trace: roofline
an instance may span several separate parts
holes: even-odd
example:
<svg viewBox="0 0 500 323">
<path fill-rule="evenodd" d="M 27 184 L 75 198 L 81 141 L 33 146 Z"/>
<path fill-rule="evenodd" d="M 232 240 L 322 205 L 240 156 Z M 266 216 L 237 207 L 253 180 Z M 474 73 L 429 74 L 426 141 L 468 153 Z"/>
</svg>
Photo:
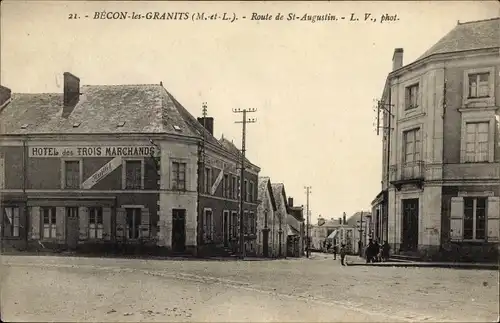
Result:
<svg viewBox="0 0 500 323">
<path fill-rule="evenodd" d="M 191 136 L 178 135 L 169 133 L 131 133 L 126 132 L 122 133 L 37 133 L 5 134 L 1 134 L 0 138 L 4 137 L 5 139 L 10 138 L 26 138 L 35 137 L 35 139 L 41 138 L 43 139 L 49 137 L 57 137 L 60 142 L 61 136 L 66 137 L 79 137 L 86 136 L 84 137 L 93 136 L 107 136 L 110 140 L 117 139 L 123 139 L 121 138 L 111 138 L 114 136 L 125 136 L 130 137 L 134 136 L 145 137 L 161 137 L 169 139 L 182 139 L 196 143 L 199 141 L 199 138 Z"/>
<path fill-rule="evenodd" d="M 492 18 L 485 19 L 470 21 L 462 22 L 458 21 L 457 24 L 460 25 L 468 24 L 473 23 L 489 21 L 494 20 L 500 20 L 500 17 L 496 17 Z"/>
</svg>

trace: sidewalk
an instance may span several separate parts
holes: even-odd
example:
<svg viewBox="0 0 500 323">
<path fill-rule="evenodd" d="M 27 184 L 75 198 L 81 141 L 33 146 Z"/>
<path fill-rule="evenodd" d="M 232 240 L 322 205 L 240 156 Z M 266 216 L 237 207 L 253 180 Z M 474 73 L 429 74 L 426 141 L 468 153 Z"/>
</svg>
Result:
<svg viewBox="0 0 500 323">
<path fill-rule="evenodd" d="M 426 262 L 404 261 L 393 261 L 373 263 L 366 263 L 366 260 L 360 257 L 352 256 L 347 258 L 347 266 L 361 266 L 384 267 L 407 267 L 430 268 L 442 268 L 465 269 L 490 270 L 499 270 L 499 264 L 491 263 L 469 263 L 447 262 Z"/>
</svg>

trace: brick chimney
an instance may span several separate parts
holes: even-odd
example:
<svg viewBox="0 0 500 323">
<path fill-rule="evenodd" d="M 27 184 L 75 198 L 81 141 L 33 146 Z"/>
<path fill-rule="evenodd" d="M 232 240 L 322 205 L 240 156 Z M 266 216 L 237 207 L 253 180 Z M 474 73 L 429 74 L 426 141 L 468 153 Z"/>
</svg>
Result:
<svg viewBox="0 0 500 323">
<path fill-rule="evenodd" d="M 72 111 L 77 104 L 79 100 L 79 96 L 81 95 L 80 90 L 80 79 L 74 75 L 68 72 L 64 72 L 63 77 L 64 75 L 63 111 L 63 117 L 68 116 Z"/>
<path fill-rule="evenodd" d="M 392 62 L 393 60 L 393 66 L 392 70 L 394 71 L 402 67 L 403 65 L 403 48 L 396 48 L 394 51 L 393 57 Z"/>
<path fill-rule="evenodd" d="M 7 105 L 11 98 L 11 90 L 8 88 L 0 85 L 0 110 Z"/>
<path fill-rule="evenodd" d="M 288 199 L 288 205 L 291 207 L 293 207 L 293 199 L 294 198 L 290 197 Z"/>
<path fill-rule="evenodd" d="M 210 133 L 212 136 L 213 134 L 214 125 L 214 121 L 213 117 L 198 117 L 197 119 L 199 123 L 205 127 Z"/>
</svg>

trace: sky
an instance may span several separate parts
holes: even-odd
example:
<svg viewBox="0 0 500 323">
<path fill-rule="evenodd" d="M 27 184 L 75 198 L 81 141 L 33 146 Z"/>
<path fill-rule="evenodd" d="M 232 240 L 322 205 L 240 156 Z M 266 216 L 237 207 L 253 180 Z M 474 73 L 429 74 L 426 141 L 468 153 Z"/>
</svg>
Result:
<svg viewBox="0 0 500 323">
<path fill-rule="evenodd" d="M 151 2 L 3 1 L 1 5 L 0 72 L 1 84 L 19 93 L 62 92 L 62 73 L 70 72 L 80 77 L 82 85 L 160 83 L 196 117 L 200 116 L 202 102 L 208 102 L 208 115 L 214 117 L 214 136 L 229 138 L 239 147 L 241 142 L 241 124 L 234 123 L 242 116 L 231 111 L 236 108 L 256 108 L 256 112 L 248 116 L 258 120 L 247 127 L 247 158 L 261 168 L 260 176 L 269 176 L 272 182 L 284 183 L 287 196 L 294 197 L 294 205 L 306 205 L 306 186 L 311 186 L 310 205 L 311 218 L 314 223 L 317 217 L 338 218 L 345 212 L 348 216 L 358 211 L 369 211 L 371 202 L 381 190 L 381 137 L 377 136 L 375 126 L 374 100 L 380 98 L 386 77 L 391 68 L 394 48 L 404 48 L 404 65 L 409 64 L 451 30 L 457 23 L 500 16 L 498 1 L 372 2 L 196 2 Z M 92 19 L 96 12 L 121 11 L 141 13 L 153 12 L 226 13 L 239 17 L 237 21 L 112 20 Z M 312 22 L 286 20 L 288 13 L 346 16 L 346 20 Z M 254 14 L 284 14 L 284 21 L 253 21 L 249 19 Z M 397 15 L 398 21 L 379 23 L 383 14 Z M 353 12 L 361 20 L 356 22 L 348 21 Z M 68 19 L 70 14 L 77 14 L 81 19 Z M 364 23 L 365 13 L 371 13 L 369 21 Z"/>
</svg>

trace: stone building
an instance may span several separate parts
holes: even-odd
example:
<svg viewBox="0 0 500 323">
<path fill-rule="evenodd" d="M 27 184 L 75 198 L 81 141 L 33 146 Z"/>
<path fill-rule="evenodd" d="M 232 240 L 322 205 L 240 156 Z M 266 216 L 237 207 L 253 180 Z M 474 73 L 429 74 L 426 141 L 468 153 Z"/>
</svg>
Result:
<svg viewBox="0 0 500 323">
<path fill-rule="evenodd" d="M 498 257 L 499 235 L 500 169 L 499 122 L 500 89 L 500 18 L 460 23 L 415 61 L 407 65 L 403 65 L 403 49 L 399 48 L 394 51 L 393 69 L 387 77 L 381 100 L 382 113 L 384 117 L 382 191 L 373 202 L 374 235 L 392 244 L 392 252 L 420 257 L 470 260 L 493 259 Z"/>
<path fill-rule="evenodd" d="M 259 204 L 257 210 L 257 256 L 268 257 L 272 255 L 278 254 L 278 250 L 274 250 L 275 245 L 274 240 L 277 216 L 275 214 L 277 208 L 272 189 L 271 182 L 269 177 L 259 177 L 258 190 L 258 196 Z"/>
<path fill-rule="evenodd" d="M 212 170 L 222 163 L 223 174 L 234 174 L 239 156 L 228 149 L 208 131 L 161 85 L 96 85 L 80 86 L 80 78 L 65 72 L 63 93 L 17 94 L 4 87 L 0 90 L 0 149 L 1 235 L 3 248 L 25 249 L 111 251 L 197 253 L 207 244 L 223 242 L 222 217 L 229 211 L 237 210 L 235 193 L 229 198 L 221 197 L 220 172 Z M 257 167 L 249 165 L 248 182 L 256 182 Z M 199 175 L 201 165 L 215 174 L 207 179 Z M 256 206 L 250 199 L 245 207 L 247 213 L 255 212 Z M 204 163 L 200 163 L 200 144 L 206 146 Z M 199 187 L 210 186 L 210 192 L 200 192 Z M 212 209 L 212 218 L 204 217 L 207 209 Z M 204 236 L 217 237 L 209 241 Z"/>
<path fill-rule="evenodd" d="M 273 249 L 275 252 L 272 256 L 279 258 L 286 257 L 287 237 L 287 216 L 289 213 L 289 209 L 285 191 L 284 184 L 282 183 L 273 183 L 271 184 L 276 205 L 277 209 L 275 213 L 275 219 L 272 230 L 273 232 Z"/>
</svg>

